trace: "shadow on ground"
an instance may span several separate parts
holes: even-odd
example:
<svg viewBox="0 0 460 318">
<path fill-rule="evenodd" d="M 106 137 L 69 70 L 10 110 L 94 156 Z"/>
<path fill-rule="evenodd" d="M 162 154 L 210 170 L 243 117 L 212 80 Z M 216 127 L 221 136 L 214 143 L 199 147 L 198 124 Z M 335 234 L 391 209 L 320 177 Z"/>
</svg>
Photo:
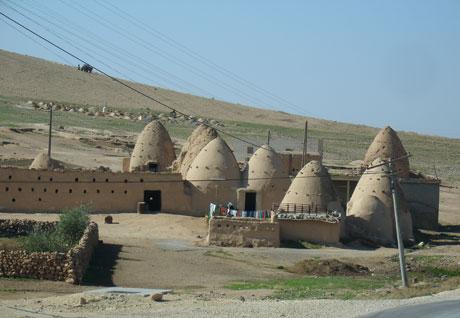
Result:
<svg viewBox="0 0 460 318">
<path fill-rule="evenodd" d="M 460 225 L 448 225 L 444 226 L 440 225 L 437 232 L 432 231 L 428 231 L 420 230 L 414 232 L 417 241 L 422 241 L 428 243 L 432 245 L 460 245 Z"/>
<path fill-rule="evenodd" d="M 106 286 L 114 286 L 113 279 L 112 279 L 114 271 L 115 266 L 119 258 L 119 254 L 122 248 L 122 245 L 116 244 L 112 244 L 100 243 L 94 252 L 91 261 L 83 279 L 82 283 L 87 285 Z"/>
</svg>

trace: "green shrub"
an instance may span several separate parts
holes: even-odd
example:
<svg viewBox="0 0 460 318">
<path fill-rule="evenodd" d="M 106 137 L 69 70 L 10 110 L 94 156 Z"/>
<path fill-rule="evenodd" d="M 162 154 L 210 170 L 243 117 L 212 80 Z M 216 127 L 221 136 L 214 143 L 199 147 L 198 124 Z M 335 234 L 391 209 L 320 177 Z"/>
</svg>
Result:
<svg viewBox="0 0 460 318">
<path fill-rule="evenodd" d="M 79 241 L 83 234 L 83 233 L 89 222 L 88 207 L 82 205 L 81 207 L 64 210 L 60 217 L 55 229 L 51 230 L 44 230 L 37 227 L 28 235 L 20 238 L 20 241 L 24 249 L 30 252 L 45 252 L 49 251 L 66 252 Z"/>
<path fill-rule="evenodd" d="M 89 222 L 88 207 L 84 205 L 79 206 L 81 207 L 64 210 L 56 227 L 56 231 L 65 243 L 72 246 L 78 242 L 82 236 L 85 229 L 88 226 Z"/>
<path fill-rule="evenodd" d="M 62 240 L 59 236 L 55 230 L 44 230 L 37 227 L 30 234 L 19 239 L 22 246 L 26 251 L 33 252 L 45 252 L 52 251 L 63 252 L 67 251 L 68 247 Z"/>
</svg>

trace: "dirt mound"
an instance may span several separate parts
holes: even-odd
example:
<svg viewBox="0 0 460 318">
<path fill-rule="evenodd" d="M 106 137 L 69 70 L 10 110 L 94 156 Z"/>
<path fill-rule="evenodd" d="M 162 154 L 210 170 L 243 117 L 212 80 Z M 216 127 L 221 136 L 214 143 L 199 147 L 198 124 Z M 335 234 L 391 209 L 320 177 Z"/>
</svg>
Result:
<svg viewBox="0 0 460 318">
<path fill-rule="evenodd" d="M 359 275 L 368 275 L 371 271 L 367 267 L 357 264 L 343 262 L 336 259 L 325 260 L 315 259 L 308 259 L 296 263 L 292 266 L 287 268 L 288 271 L 293 273 L 311 275 L 323 276 L 338 275 L 352 276 Z"/>
</svg>

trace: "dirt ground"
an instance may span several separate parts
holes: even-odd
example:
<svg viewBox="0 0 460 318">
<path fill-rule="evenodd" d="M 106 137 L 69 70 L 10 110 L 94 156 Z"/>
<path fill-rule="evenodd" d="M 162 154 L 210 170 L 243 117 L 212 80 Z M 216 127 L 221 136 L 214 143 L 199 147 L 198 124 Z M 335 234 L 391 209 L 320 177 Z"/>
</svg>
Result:
<svg viewBox="0 0 460 318">
<path fill-rule="evenodd" d="M 293 277 L 297 275 L 282 269 L 306 259 L 338 259 L 364 265 L 373 270 L 384 263 L 388 257 L 396 257 L 396 249 L 387 248 L 369 249 L 359 246 L 339 246 L 314 249 L 268 248 L 226 248 L 207 246 L 205 242 L 207 227 L 205 219 L 178 215 L 158 214 L 141 215 L 133 213 L 113 214 L 114 224 L 103 224 L 105 215 L 95 214 L 90 217 L 99 224 L 101 244 L 89 269 L 82 285 L 72 285 L 61 282 L 42 281 L 27 279 L 0 279 L 0 308 L 11 317 L 42 317 L 41 313 L 51 313 L 57 317 L 79 317 L 83 312 L 86 317 L 125 315 L 138 312 L 140 318 L 144 314 L 155 312 L 158 317 L 181 316 L 222 315 L 222 308 L 241 314 L 242 297 L 250 302 L 252 310 L 266 310 L 277 303 L 262 301 L 270 293 L 264 290 L 240 291 L 229 290 L 223 287 L 232 282 Z M 96 298 L 81 294 L 100 286 L 113 286 L 173 289 L 174 293 L 166 296 L 166 303 L 160 308 L 148 299 L 113 296 L 106 298 Z M 456 207 L 460 199 L 459 189 L 442 188 L 440 221 L 445 225 L 450 225 L 457 229 L 460 222 L 459 213 Z M 460 256 L 460 245 L 452 244 L 411 251 L 410 255 L 439 255 Z M 19 214 L 1 213 L 0 218 L 31 218 L 39 220 L 55 220 L 59 216 L 55 214 Z M 372 301 L 370 308 L 384 308 L 399 305 L 405 301 L 384 302 Z M 81 297 L 91 298 L 89 305 L 82 309 L 78 302 Z M 343 306 L 349 306 L 350 314 L 344 316 L 353 317 L 352 311 L 360 307 L 352 301 Z M 305 301 L 305 305 L 309 304 L 321 311 L 323 307 L 314 301 Z M 279 317 L 272 310 L 266 315 Z M 298 312 L 293 312 L 293 316 L 303 316 Z M 180 308 L 189 313 L 184 315 Z"/>
</svg>

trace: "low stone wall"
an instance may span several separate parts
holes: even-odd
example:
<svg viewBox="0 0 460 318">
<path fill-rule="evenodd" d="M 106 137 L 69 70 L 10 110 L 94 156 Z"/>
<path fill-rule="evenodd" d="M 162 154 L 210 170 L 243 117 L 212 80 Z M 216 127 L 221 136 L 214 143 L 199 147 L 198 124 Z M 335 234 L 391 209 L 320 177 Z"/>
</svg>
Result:
<svg viewBox="0 0 460 318">
<path fill-rule="evenodd" d="M 17 236 L 26 235 L 30 233 L 37 228 L 41 230 L 51 230 L 56 226 L 57 222 L 49 222 L 30 220 L 6 219 L 0 219 L 0 237 L 12 237 Z"/>
<path fill-rule="evenodd" d="M 66 282 L 73 283 L 80 283 L 87 268 L 91 260 L 92 254 L 94 250 L 97 246 L 99 241 L 98 228 L 97 223 L 91 222 L 86 229 L 81 238 L 78 244 L 68 251 L 67 255 L 67 259 L 69 264 L 69 268 L 67 272 Z"/>
<path fill-rule="evenodd" d="M 334 244 L 339 243 L 341 230 L 341 222 L 328 222 L 323 220 L 317 219 L 278 219 L 280 230 L 280 240 L 285 241 L 289 240 L 296 241 L 305 241 L 323 244 Z"/>
<path fill-rule="evenodd" d="M 247 218 L 213 217 L 209 223 L 208 242 L 210 245 L 244 247 L 279 247 L 280 243 L 279 236 L 280 232 L 278 223 L 266 220 Z"/>
<path fill-rule="evenodd" d="M 99 238 L 97 223 L 91 222 L 85 230 L 78 244 L 71 248 L 67 253 L 51 252 L 29 252 L 22 250 L 16 250 L 10 251 L 0 250 L 0 277 L 24 277 L 40 279 L 59 280 L 76 284 L 80 282 L 89 263 L 93 252 L 98 243 Z M 35 221 L 34 227 L 40 223 L 44 226 L 48 226 L 50 222 L 42 222 Z M 25 234 L 28 232 L 21 232 L 18 228 L 17 232 Z M 20 225 L 23 220 L 11 220 L 18 221 Z"/>
</svg>

